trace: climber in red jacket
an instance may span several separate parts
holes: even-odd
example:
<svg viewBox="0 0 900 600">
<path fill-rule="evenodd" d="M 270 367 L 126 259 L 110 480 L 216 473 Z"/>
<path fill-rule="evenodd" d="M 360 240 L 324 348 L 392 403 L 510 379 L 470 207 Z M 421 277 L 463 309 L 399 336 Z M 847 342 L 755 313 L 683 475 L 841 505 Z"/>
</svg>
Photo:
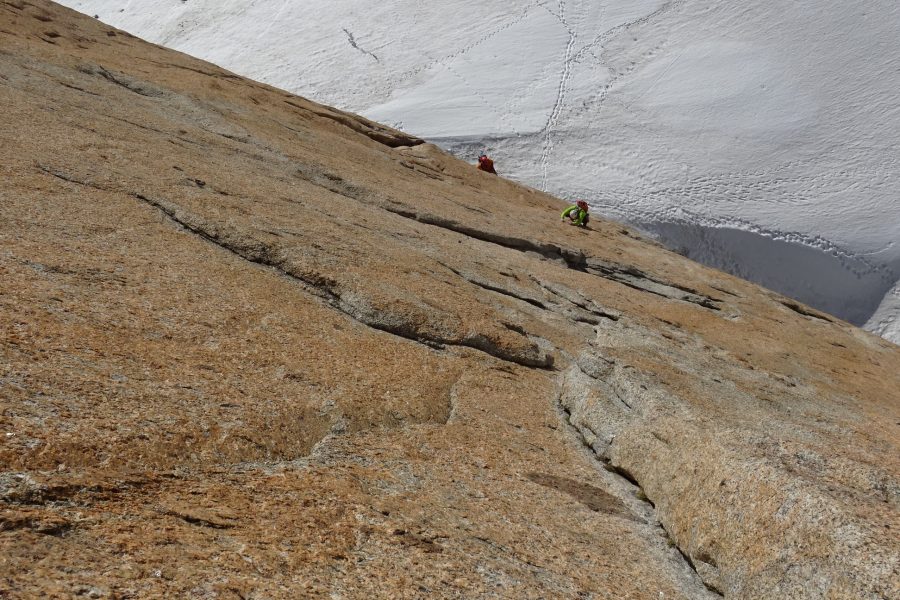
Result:
<svg viewBox="0 0 900 600">
<path fill-rule="evenodd" d="M 482 171 L 496 175 L 497 173 L 494 168 L 494 164 L 492 160 L 485 154 L 481 154 L 478 158 L 478 162 L 477 169 Z"/>
</svg>

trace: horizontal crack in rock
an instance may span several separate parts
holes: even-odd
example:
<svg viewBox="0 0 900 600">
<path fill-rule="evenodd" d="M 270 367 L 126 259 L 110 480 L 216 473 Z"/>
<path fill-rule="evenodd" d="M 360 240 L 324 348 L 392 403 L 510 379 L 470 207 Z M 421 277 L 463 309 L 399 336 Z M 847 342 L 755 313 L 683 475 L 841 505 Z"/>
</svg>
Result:
<svg viewBox="0 0 900 600">
<path fill-rule="evenodd" d="M 522 252 L 533 252 L 548 259 L 564 262 L 568 268 L 602 277 L 641 291 L 647 292 L 670 299 L 688 302 L 719 312 L 720 308 L 716 303 L 721 301 L 702 294 L 690 288 L 661 281 L 632 266 L 621 265 L 587 257 L 580 251 L 562 247 L 548 243 L 540 243 L 527 240 L 475 229 L 446 218 L 419 213 L 395 206 L 382 206 L 389 212 L 421 223 L 438 227 L 479 240 Z"/>
<path fill-rule="evenodd" d="M 8 514 L 0 515 L 0 532 L 23 530 L 30 530 L 36 533 L 51 536 L 61 536 L 76 527 L 73 523 L 62 517 L 53 515 L 39 514 L 17 514 L 9 510 Z"/>
<path fill-rule="evenodd" d="M 487 336 L 476 332 L 460 340 L 444 338 L 424 332 L 415 324 L 404 319 L 398 315 L 392 315 L 358 302 L 341 293 L 336 282 L 318 273 L 300 272 L 290 267 L 275 248 L 251 238 L 247 240 L 242 236 L 224 234 L 217 230 L 210 231 L 189 221 L 197 221 L 179 216 L 176 210 L 164 202 L 151 199 L 139 194 L 133 194 L 134 197 L 164 212 L 169 218 L 190 231 L 248 261 L 274 268 L 280 273 L 302 282 L 316 290 L 315 295 L 327 301 L 329 305 L 369 327 L 438 349 L 443 345 L 471 347 L 498 358 L 526 366 L 544 368 L 552 365 L 552 358 L 539 352 L 532 356 L 526 356 L 503 349 Z"/>
<path fill-rule="evenodd" d="M 285 99 L 285 103 L 320 117 L 333 121 L 384 145 L 393 148 L 417 146 L 426 143 L 422 139 L 412 136 L 400 131 L 389 128 L 355 115 L 333 111 L 323 106 L 310 105 L 306 107 Z"/>
<path fill-rule="evenodd" d="M 165 514 L 179 518 L 190 524 L 217 529 L 228 529 L 232 528 L 236 525 L 231 518 L 223 518 L 217 515 L 210 514 L 206 511 L 187 509 L 170 509 L 165 512 Z"/>
<path fill-rule="evenodd" d="M 525 302 L 543 310 L 551 310 L 542 302 L 533 296 L 529 296 L 522 292 L 510 290 L 499 285 L 482 278 L 464 273 L 444 263 L 440 262 L 438 263 L 466 281 L 483 289 L 490 291 Z"/>
<path fill-rule="evenodd" d="M 161 97 L 165 95 L 165 92 L 144 82 L 136 80 L 126 75 L 119 73 L 114 73 L 98 65 L 85 64 L 78 67 L 78 70 L 84 74 L 101 76 L 108 81 L 139 95 L 147 97 Z"/>
<path fill-rule="evenodd" d="M 814 311 L 799 304 L 799 303 L 788 300 L 780 300 L 779 302 L 784 306 L 793 311 L 801 315 L 830 323 L 834 321 L 821 313 Z"/>
<path fill-rule="evenodd" d="M 710 297 L 688 287 L 661 281 L 632 266 L 607 262 L 594 258 L 589 258 L 586 267 L 587 272 L 609 279 L 641 291 L 647 292 L 667 298 L 692 303 L 708 309 L 717 311 L 722 310 L 718 304 L 721 300 Z"/>
<path fill-rule="evenodd" d="M 544 281 L 535 277 L 531 278 L 543 289 L 554 296 L 598 318 L 607 319 L 614 321 L 618 321 L 622 316 L 617 312 L 606 309 L 576 290 L 571 289 L 561 284 Z M 595 324 L 601 322 L 597 319 L 580 317 L 574 319 Z"/>
<path fill-rule="evenodd" d="M 584 271 L 585 257 L 581 252 L 561 247 L 554 244 L 533 242 L 525 239 L 501 235 L 472 228 L 449 219 L 432 215 L 421 214 L 395 206 L 382 206 L 389 212 L 425 224 L 435 226 L 479 240 L 522 252 L 533 252 L 552 260 L 562 261 L 570 268 L 575 270 Z"/>
<path fill-rule="evenodd" d="M 289 264 L 280 253 L 280 249 L 232 230 L 226 226 L 208 222 L 198 216 L 189 214 L 178 206 L 164 200 L 154 199 L 136 192 L 111 189 L 92 182 L 79 179 L 57 169 L 38 164 L 40 170 L 64 181 L 108 192 L 124 193 L 161 211 L 164 215 L 189 232 L 249 262 L 272 268 L 281 274 L 303 284 L 305 290 L 325 301 L 332 307 L 366 326 L 434 348 L 440 348 L 444 345 L 466 347 L 482 351 L 496 358 L 528 367 L 549 368 L 553 366 L 553 356 L 542 351 L 532 342 L 527 342 L 524 349 L 508 349 L 501 346 L 488 335 L 475 331 L 461 338 L 447 338 L 422 330 L 418 324 L 405 319 L 402 315 L 387 313 L 369 305 L 361 299 L 353 298 L 354 294 L 342 294 L 336 281 L 316 272 L 302 271 Z"/>
</svg>

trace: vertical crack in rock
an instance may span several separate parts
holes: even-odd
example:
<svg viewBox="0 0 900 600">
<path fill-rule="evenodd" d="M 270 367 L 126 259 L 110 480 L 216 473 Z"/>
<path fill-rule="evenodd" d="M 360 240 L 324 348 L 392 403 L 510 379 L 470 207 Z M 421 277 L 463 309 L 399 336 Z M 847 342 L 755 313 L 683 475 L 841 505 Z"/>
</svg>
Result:
<svg viewBox="0 0 900 600">
<path fill-rule="evenodd" d="M 635 423 L 644 419 L 652 419 L 649 415 L 659 413 L 661 405 L 666 412 L 678 412 L 677 400 L 668 396 L 661 390 L 654 389 L 636 372 L 595 350 L 590 350 L 580 355 L 572 366 L 560 376 L 559 408 L 582 442 L 603 465 L 605 469 L 627 480 L 639 489 L 642 496 L 655 507 L 658 502 L 646 490 L 637 474 L 625 464 L 617 460 L 614 445 L 618 436 L 629 429 Z M 685 558 L 686 562 L 708 589 L 717 594 L 722 595 L 719 571 L 714 567 L 715 561 L 711 558 L 700 568 L 688 549 L 681 546 L 676 535 L 671 532 L 663 519 L 656 518 L 658 523 L 671 542 Z M 668 445 L 661 436 L 655 438 Z"/>
<path fill-rule="evenodd" d="M 647 524 L 652 525 L 665 537 L 668 546 L 674 549 L 680 561 L 676 561 L 692 573 L 692 577 L 698 593 L 708 592 L 713 597 L 724 597 L 723 592 L 708 581 L 697 567 L 694 560 L 680 547 L 674 537 L 656 515 L 656 505 L 648 496 L 635 475 L 625 468 L 612 462 L 604 449 L 599 451 L 597 443 L 601 434 L 593 429 L 586 421 L 577 419 L 565 399 L 567 386 L 571 383 L 571 369 L 560 375 L 558 382 L 559 391 L 556 398 L 556 407 L 565 428 L 571 432 L 573 437 L 599 465 L 600 468 L 618 478 L 620 489 L 626 493 L 632 489 L 632 496 L 646 505 Z M 609 373 L 614 362 L 601 359 L 606 364 L 596 373 Z M 592 377 L 576 366 L 572 367 L 586 376 Z"/>
<path fill-rule="evenodd" d="M 890 563 L 898 555 L 882 529 L 859 516 L 858 510 L 882 510 L 882 502 L 892 502 L 890 492 L 883 492 L 892 475 L 859 458 L 840 454 L 827 456 L 819 441 L 831 418 L 847 418 L 817 387 L 780 379 L 768 372 L 718 360 L 717 353 L 700 337 L 682 336 L 678 339 L 631 323 L 609 323 L 598 331 L 598 340 L 560 376 L 559 406 L 583 443 L 611 470 L 638 484 L 657 509 L 658 520 L 709 589 L 741 597 L 778 597 L 819 598 L 825 588 L 841 589 L 840 598 L 876 597 L 896 582 Z M 809 411 L 825 416 L 812 427 L 791 413 Z M 636 358 L 638 369 L 607 353 Z M 808 588 L 811 573 L 827 573 Z M 850 499 L 858 499 L 860 509 L 850 505 Z"/>
</svg>

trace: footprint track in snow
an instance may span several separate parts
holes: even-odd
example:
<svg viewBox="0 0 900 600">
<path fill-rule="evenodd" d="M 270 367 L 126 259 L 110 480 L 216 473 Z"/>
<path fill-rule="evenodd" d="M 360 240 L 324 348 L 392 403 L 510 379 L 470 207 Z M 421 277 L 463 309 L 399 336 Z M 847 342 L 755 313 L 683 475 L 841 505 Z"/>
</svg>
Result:
<svg viewBox="0 0 900 600">
<path fill-rule="evenodd" d="M 559 14 L 554 13 L 545 7 L 550 13 L 554 15 L 567 30 L 569 37 L 563 59 L 563 70 L 561 74 L 555 101 L 547 121 L 542 130 L 545 135 L 542 152 L 539 162 L 541 174 L 541 189 L 546 192 L 547 177 L 550 155 L 553 149 L 553 129 L 560 116 L 568 87 L 568 80 L 571 74 L 572 68 L 571 58 L 573 49 L 577 40 L 577 31 L 566 22 L 566 5 L 564 0 L 558 0 Z"/>
</svg>

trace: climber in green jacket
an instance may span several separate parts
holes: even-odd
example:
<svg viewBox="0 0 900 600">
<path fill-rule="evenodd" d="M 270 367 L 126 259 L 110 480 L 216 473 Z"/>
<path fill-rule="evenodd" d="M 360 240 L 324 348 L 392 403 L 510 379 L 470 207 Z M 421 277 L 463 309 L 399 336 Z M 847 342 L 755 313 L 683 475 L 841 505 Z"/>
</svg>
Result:
<svg viewBox="0 0 900 600">
<path fill-rule="evenodd" d="M 561 220 L 565 221 L 568 217 L 570 224 L 585 227 L 589 221 L 588 206 L 586 202 L 580 199 L 576 204 L 568 207 L 562 212 Z"/>
</svg>

